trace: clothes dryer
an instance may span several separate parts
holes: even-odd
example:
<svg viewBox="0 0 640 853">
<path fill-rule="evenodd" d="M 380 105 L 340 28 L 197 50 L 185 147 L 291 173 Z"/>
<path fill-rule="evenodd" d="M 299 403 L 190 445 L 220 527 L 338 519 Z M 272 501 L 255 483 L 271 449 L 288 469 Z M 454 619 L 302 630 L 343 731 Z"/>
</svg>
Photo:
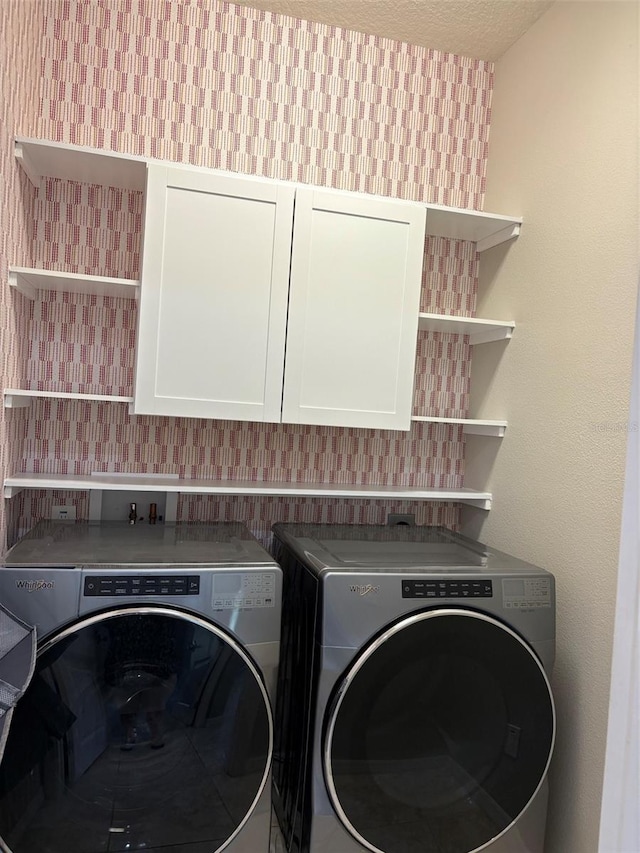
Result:
<svg viewBox="0 0 640 853">
<path fill-rule="evenodd" d="M 274 553 L 284 572 L 283 624 L 274 763 L 274 801 L 288 853 L 468 853 L 543 853 L 548 788 L 547 773 L 554 743 L 555 711 L 549 680 L 555 649 L 554 577 L 544 570 L 441 528 L 276 524 L 274 529 Z"/>
<path fill-rule="evenodd" d="M 0 772 L 0 848 L 11 853 L 90 853 L 143 850 L 147 853 L 268 853 L 271 818 L 270 784 L 273 736 L 272 708 L 279 652 L 281 588 L 281 570 L 245 527 L 238 524 L 197 525 L 87 524 L 42 522 L 10 551 L 0 572 L 0 601 L 25 622 L 36 626 L 39 640 L 35 674 L 14 715 Z"/>
</svg>

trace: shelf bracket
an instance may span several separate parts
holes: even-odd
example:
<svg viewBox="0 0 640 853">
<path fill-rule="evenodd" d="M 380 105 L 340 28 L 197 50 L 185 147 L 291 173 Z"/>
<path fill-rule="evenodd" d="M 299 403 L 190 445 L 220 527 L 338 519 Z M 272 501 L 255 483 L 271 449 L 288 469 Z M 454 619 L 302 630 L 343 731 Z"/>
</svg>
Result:
<svg viewBox="0 0 640 853">
<path fill-rule="evenodd" d="M 34 166 L 27 152 L 21 143 L 16 142 L 14 151 L 16 160 L 23 170 L 29 180 L 36 189 L 40 186 L 41 177 L 38 171 Z"/>
<path fill-rule="evenodd" d="M 483 436 L 504 437 L 506 429 L 506 425 L 477 425 L 471 424 L 463 426 L 463 433 Z"/>
<path fill-rule="evenodd" d="M 32 398 L 14 394 L 10 392 L 5 392 L 4 397 L 4 408 L 8 409 L 15 408 L 26 408 L 30 406 L 32 401 Z"/>
<path fill-rule="evenodd" d="M 25 278 L 22 274 L 13 268 L 9 268 L 8 275 L 8 282 L 10 287 L 15 289 L 28 299 L 35 300 L 36 296 L 36 290 Z"/>
<path fill-rule="evenodd" d="M 492 500 L 490 497 L 485 499 L 478 500 L 468 499 L 462 499 L 458 502 L 467 505 L 484 510 L 489 511 L 491 508 Z"/>
<path fill-rule="evenodd" d="M 5 499 L 11 499 L 17 495 L 23 490 L 22 487 L 6 485 L 6 483 L 3 487 L 3 493 Z"/>
<path fill-rule="evenodd" d="M 488 343 L 496 341 L 507 340 L 511 339 L 513 332 L 514 326 L 509 327 L 498 327 L 489 331 L 474 333 L 469 335 L 469 344 L 471 345 Z"/>
<path fill-rule="evenodd" d="M 493 247 L 519 236 L 521 227 L 520 224 L 513 224 L 490 235 L 478 241 L 476 247 L 477 252 L 482 252 Z"/>
</svg>

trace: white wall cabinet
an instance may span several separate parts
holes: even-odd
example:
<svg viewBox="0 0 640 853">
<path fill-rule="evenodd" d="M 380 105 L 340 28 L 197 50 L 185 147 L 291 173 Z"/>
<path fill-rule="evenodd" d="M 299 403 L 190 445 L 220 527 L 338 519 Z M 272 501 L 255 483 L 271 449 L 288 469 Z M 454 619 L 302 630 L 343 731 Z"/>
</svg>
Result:
<svg viewBox="0 0 640 853">
<path fill-rule="evenodd" d="M 409 430 L 411 422 L 418 317 L 424 248 L 426 209 L 420 205 L 302 186 L 296 193 L 282 421 L 289 423 Z"/>
<path fill-rule="evenodd" d="M 138 328 L 134 413 L 276 422 L 280 420 L 294 188 L 256 180 L 149 164 L 148 173 Z"/>
<path fill-rule="evenodd" d="M 416 204 L 152 164 L 148 168 L 134 413 L 407 430 L 410 425 L 425 226 L 425 208 Z"/>
</svg>

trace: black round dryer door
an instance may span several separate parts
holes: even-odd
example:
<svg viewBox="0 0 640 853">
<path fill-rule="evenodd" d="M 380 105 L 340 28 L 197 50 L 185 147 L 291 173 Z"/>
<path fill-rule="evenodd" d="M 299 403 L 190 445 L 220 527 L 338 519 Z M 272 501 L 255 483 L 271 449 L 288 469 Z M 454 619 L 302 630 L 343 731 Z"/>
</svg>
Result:
<svg viewBox="0 0 640 853">
<path fill-rule="evenodd" d="M 10 853 L 95 853 L 121 851 L 212 853 L 223 848 L 243 827 L 267 781 L 272 751 L 272 718 L 268 697 L 255 664 L 235 639 L 203 619 L 168 608 L 119 609 L 86 618 L 45 643 L 39 653 L 33 680 L 16 708 L 0 770 L 0 836 Z"/>
<path fill-rule="evenodd" d="M 438 609 L 415 614 L 392 626 L 363 650 L 338 686 L 325 720 L 323 760 L 326 784 L 335 812 L 355 839 L 367 849 L 381 853 L 468 853 L 482 848 L 507 829 L 529 804 L 545 778 L 553 747 L 555 728 L 554 708 L 548 680 L 535 654 L 514 631 L 488 616 L 465 610 Z"/>
</svg>

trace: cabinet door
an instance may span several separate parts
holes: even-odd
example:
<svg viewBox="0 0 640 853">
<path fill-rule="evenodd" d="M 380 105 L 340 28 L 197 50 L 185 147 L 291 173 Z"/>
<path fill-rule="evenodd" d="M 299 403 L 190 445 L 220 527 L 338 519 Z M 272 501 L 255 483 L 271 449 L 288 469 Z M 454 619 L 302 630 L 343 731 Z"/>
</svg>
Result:
<svg viewBox="0 0 640 853">
<path fill-rule="evenodd" d="M 280 421 L 294 188 L 264 181 L 150 164 L 148 169 L 134 413 L 276 422 Z"/>
<path fill-rule="evenodd" d="M 283 407 L 283 422 L 408 430 L 411 418 L 419 305 L 424 248 L 426 209 L 417 204 L 300 187 L 296 194 L 296 201 Z"/>
</svg>

